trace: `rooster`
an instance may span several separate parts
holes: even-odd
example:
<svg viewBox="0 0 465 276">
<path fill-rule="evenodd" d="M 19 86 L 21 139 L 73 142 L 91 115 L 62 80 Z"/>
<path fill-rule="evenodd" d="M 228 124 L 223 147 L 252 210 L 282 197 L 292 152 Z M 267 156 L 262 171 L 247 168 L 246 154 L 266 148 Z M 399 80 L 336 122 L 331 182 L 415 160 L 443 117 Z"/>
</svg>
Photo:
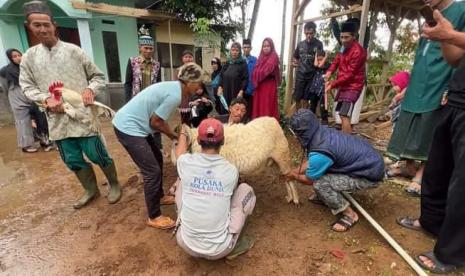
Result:
<svg viewBox="0 0 465 276">
<path fill-rule="evenodd" d="M 95 101 L 91 105 L 85 106 L 83 102 L 82 95 L 75 91 L 65 88 L 63 82 L 53 82 L 49 87 L 49 91 L 54 99 L 63 103 L 64 112 L 72 119 L 80 121 L 84 124 L 91 124 L 91 130 L 95 132 L 100 132 L 100 125 L 98 119 L 98 117 L 102 116 L 111 118 L 114 117 L 115 113 L 111 108 L 99 102 Z"/>
</svg>

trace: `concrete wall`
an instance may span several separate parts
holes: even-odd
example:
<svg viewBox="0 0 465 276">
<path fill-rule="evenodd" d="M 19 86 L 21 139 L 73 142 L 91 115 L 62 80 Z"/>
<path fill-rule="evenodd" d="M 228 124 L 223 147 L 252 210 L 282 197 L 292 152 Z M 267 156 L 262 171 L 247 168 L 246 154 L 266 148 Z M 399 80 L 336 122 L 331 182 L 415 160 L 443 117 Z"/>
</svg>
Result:
<svg viewBox="0 0 465 276">
<path fill-rule="evenodd" d="M 190 28 L 188 23 L 174 22 L 173 20 L 171 23 L 171 42 L 174 44 L 179 44 L 194 45 L 197 47 L 202 47 L 202 64 L 200 64 L 206 71 L 211 72 L 211 67 L 210 62 L 213 57 L 220 57 L 220 47 L 213 49 L 214 48 L 205 47 L 208 45 L 200 45 L 196 43 L 192 30 Z M 157 42 L 169 43 L 168 22 L 163 22 L 157 25 L 155 30 L 156 34 L 156 38 Z M 221 37 L 217 37 L 218 45 L 219 45 Z"/>
<path fill-rule="evenodd" d="M 172 43 L 181 44 L 194 45 L 193 33 L 190 29 L 188 24 L 175 22 L 171 21 L 171 33 Z M 156 37 L 158 42 L 170 43 L 169 42 L 168 21 L 159 24 L 156 28 Z"/>
<path fill-rule="evenodd" d="M 118 45 L 119 57 L 121 76 L 123 82 L 125 77 L 127 61 L 132 56 L 138 55 L 137 21 L 135 18 L 119 17 L 106 17 L 102 18 L 94 18 L 89 21 L 93 49 L 94 61 L 99 68 L 107 75 L 107 69 L 102 35 L 102 31 L 109 31 L 116 32 Z M 106 24 L 102 23 L 102 19 L 114 21 L 115 25 Z"/>
</svg>

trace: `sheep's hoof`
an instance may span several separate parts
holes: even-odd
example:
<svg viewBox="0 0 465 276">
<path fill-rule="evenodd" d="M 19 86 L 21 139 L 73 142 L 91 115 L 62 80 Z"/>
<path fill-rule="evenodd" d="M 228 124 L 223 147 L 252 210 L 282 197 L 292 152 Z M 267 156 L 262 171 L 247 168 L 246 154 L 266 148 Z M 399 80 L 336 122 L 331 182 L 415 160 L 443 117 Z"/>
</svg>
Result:
<svg viewBox="0 0 465 276">
<path fill-rule="evenodd" d="M 288 203 L 289 203 L 293 202 L 293 198 L 288 195 L 285 197 L 285 198 L 287 202 Z"/>
</svg>

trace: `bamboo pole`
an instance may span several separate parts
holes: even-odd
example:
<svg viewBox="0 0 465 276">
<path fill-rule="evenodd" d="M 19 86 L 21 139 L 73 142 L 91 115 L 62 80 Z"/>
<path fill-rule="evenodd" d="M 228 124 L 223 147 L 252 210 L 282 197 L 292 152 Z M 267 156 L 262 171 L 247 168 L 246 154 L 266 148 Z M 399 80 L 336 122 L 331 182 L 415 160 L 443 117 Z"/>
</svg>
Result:
<svg viewBox="0 0 465 276">
<path fill-rule="evenodd" d="M 423 276 L 428 276 L 425 272 L 418 264 L 399 244 L 379 225 L 363 208 L 350 194 L 346 192 L 342 192 L 343 194 L 348 200 L 367 220 L 378 232 L 396 251 L 411 267 L 418 275 Z"/>
</svg>

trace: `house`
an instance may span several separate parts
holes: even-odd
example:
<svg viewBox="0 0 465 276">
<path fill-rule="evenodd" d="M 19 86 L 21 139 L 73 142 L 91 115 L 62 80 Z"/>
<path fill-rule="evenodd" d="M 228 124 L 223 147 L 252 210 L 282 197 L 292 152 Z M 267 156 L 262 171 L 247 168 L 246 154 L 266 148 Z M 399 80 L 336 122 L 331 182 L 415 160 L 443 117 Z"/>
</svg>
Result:
<svg viewBox="0 0 465 276">
<path fill-rule="evenodd" d="M 175 69 L 181 65 L 181 54 L 186 49 L 193 50 L 195 61 L 206 69 L 210 70 L 210 60 L 215 56 L 220 56 L 220 48 L 213 49 L 195 42 L 194 35 L 190 28 L 189 23 L 178 20 L 175 16 L 162 12 L 133 8 L 137 1 L 125 0 L 98 0 L 99 4 L 81 0 L 47 0 L 48 4 L 52 10 L 55 20 L 58 24 L 58 32 L 61 40 L 79 45 L 106 75 L 108 92 L 104 100 L 115 108 L 119 108 L 123 103 L 124 95 L 123 91 L 127 62 L 129 57 L 138 55 L 138 30 L 144 24 L 156 41 L 155 58 L 161 62 L 162 70 L 162 80 L 172 80 Z M 38 43 L 37 39 L 25 28 L 25 18 L 22 11 L 22 6 L 28 0 L 0 0 L 0 67 L 5 65 L 9 62 L 4 54 L 6 49 L 15 48 L 24 51 Z"/>
</svg>

